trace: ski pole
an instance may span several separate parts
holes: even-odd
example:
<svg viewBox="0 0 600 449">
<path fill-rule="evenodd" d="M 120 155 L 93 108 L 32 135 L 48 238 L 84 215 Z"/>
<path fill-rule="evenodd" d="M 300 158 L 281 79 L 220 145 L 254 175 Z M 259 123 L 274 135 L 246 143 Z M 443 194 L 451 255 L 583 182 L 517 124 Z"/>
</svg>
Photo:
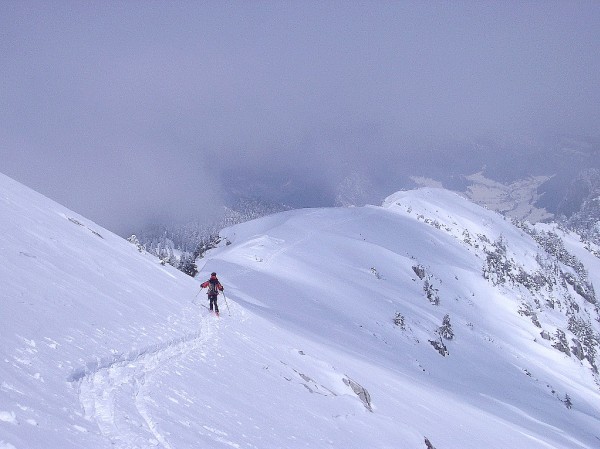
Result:
<svg viewBox="0 0 600 449">
<path fill-rule="evenodd" d="M 231 316 L 231 314 L 228 303 L 226 299 L 226 297 L 224 291 L 222 291 L 225 302 L 226 305 L 228 310 L 229 316 Z"/>
<path fill-rule="evenodd" d="M 195 298 L 197 298 L 201 291 L 202 291 L 203 287 L 201 287 L 199 291 L 196 295 Z"/>
</svg>

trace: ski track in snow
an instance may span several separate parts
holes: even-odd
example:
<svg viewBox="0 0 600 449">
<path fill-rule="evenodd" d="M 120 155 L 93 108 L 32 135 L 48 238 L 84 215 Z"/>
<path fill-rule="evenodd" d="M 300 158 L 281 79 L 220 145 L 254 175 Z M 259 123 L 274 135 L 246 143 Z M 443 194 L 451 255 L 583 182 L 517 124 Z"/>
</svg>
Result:
<svg viewBox="0 0 600 449">
<path fill-rule="evenodd" d="M 69 380 L 78 384 L 79 400 L 84 411 L 86 419 L 96 423 L 102 435 L 106 437 L 114 448 L 123 449 L 162 447 L 166 449 L 173 449 L 150 414 L 147 406 L 151 399 L 148 393 L 148 383 L 153 373 L 164 370 L 179 359 L 206 346 L 207 341 L 216 338 L 219 325 L 217 320 L 210 316 L 201 318 L 199 331 L 140 350 L 134 350 L 125 355 L 115 356 L 89 363 L 87 367 L 74 372 Z"/>
</svg>

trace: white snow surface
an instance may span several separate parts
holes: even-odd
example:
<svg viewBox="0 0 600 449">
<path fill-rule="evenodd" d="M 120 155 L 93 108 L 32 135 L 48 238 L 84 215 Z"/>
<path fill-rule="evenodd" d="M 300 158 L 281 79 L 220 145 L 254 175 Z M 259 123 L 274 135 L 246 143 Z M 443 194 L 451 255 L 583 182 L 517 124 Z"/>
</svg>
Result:
<svg viewBox="0 0 600 449">
<path fill-rule="evenodd" d="M 501 448 L 600 448 L 600 390 L 589 363 L 555 350 L 529 318 L 518 313 L 523 292 L 508 286 L 494 286 L 482 277 L 483 251 L 464 242 L 464 232 L 486 235 L 492 241 L 502 235 L 514 257 L 525 267 L 535 267 L 536 242 L 501 217 L 445 190 L 425 189 L 393 194 L 380 206 L 293 210 L 224 229 L 220 246 L 198 261 L 201 273 L 196 280 L 166 265 L 92 222 L 0 174 L 0 449 L 61 448 L 425 448 L 425 438 L 438 449 Z M 213 317 L 204 306 L 208 301 L 198 285 L 214 270 L 225 287 L 226 300 L 220 296 L 221 318 Z M 455 338 L 444 341 L 449 354 L 443 357 L 430 343 L 448 313 Z M 600 262 L 572 237 L 566 243 L 584 257 L 592 281 L 599 286 Z M 440 298 L 438 306 L 430 303 L 412 266 L 424 266 Z M 552 334 L 564 319 L 554 310 L 537 311 L 543 328 Z M 404 327 L 393 323 L 397 312 L 405 318 Z M 573 404 L 569 410 L 562 401 L 567 393 Z M 582 308 L 592 306 L 576 298 Z"/>
</svg>

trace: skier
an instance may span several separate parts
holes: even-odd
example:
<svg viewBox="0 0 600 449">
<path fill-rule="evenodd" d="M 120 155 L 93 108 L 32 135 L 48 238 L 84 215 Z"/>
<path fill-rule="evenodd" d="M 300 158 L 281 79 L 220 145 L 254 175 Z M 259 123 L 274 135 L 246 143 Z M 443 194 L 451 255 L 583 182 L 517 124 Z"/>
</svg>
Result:
<svg viewBox="0 0 600 449">
<path fill-rule="evenodd" d="M 210 279 L 200 285 L 202 289 L 208 287 L 207 293 L 210 304 L 209 310 L 213 312 L 213 303 L 214 305 L 214 310 L 217 316 L 219 316 L 219 309 L 217 303 L 217 298 L 220 291 L 224 291 L 224 288 L 219 281 L 215 272 L 212 272 Z"/>
</svg>

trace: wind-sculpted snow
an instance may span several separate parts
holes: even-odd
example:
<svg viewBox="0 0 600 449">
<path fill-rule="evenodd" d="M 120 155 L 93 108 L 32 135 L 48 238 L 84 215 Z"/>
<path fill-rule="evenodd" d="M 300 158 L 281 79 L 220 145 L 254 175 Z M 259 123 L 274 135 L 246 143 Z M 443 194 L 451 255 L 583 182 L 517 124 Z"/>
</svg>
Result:
<svg viewBox="0 0 600 449">
<path fill-rule="evenodd" d="M 429 189 L 394 194 L 380 207 L 293 210 L 223 229 L 219 244 L 197 261 L 201 273 L 194 280 L 67 209 L 0 175 L 0 449 L 161 448 L 397 448 L 597 448 L 600 435 L 600 396 L 596 371 L 597 306 L 577 293 L 600 283 L 598 259 L 573 235 L 556 230 L 570 256 L 568 265 L 538 253 L 543 250 L 533 238 L 501 217 L 446 191 Z M 228 296 L 219 298 L 220 319 L 209 314 L 205 292 L 199 293 L 199 284 L 216 270 Z M 545 265 L 556 269 L 536 284 Z M 574 282 L 560 284 L 561 272 Z"/>
</svg>

